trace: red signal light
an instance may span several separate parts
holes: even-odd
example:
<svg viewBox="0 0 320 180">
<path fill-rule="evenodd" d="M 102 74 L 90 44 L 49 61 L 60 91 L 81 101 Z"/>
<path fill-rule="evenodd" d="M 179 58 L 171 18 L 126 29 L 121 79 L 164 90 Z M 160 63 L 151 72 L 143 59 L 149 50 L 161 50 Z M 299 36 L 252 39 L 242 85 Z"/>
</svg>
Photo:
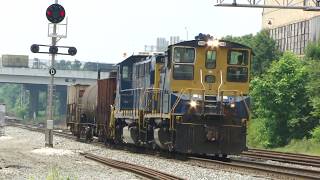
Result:
<svg viewBox="0 0 320 180">
<path fill-rule="evenodd" d="M 61 10 L 59 14 L 60 14 L 61 17 L 64 17 L 65 15 L 65 11 Z"/>
<path fill-rule="evenodd" d="M 47 16 L 52 16 L 52 11 L 48 10 L 47 12 Z"/>
</svg>

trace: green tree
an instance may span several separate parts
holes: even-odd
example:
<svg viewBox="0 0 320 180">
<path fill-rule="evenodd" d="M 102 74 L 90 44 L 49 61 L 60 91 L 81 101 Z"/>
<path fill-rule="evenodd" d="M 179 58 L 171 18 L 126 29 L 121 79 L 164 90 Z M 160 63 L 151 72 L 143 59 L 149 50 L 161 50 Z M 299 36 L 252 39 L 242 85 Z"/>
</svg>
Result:
<svg viewBox="0 0 320 180">
<path fill-rule="evenodd" d="M 320 41 L 319 41 L 315 43 L 310 43 L 305 50 L 305 58 L 309 65 L 308 68 L 309 74 L 309 78 L 310 80 L 307 86 L 308 92 L 313 109 L 312 111 L 312 115 L 316 118 L 320 119 Z"/>
<path fill-rule="evenodd" d="M 320 125 L 318 126 L 311 131 L 312 139 L 314 141 L 318 143 L 320 143 Z"/>
<path fill-rule="evenodd" d="M 305 58 L 307 59 L 316 60 L 320 60 L 320 41 L 319 41 L 315 43 L 309 43 L 306 48 L 304 54 L 305 52 Z"/>
<path fill-rule="evenodd" d="M 76 60 L 71 64 L 71 69 L 74 70 L 80 70 L 81 68 L 82 63 L 80 61 Z"/>
<path fill-rule="evenodd" d="M 55 64 L 56 69 L 63 70 L 70 70 L 71 68 L 71 62 L 69 61 L 63 60 L 59 60 L 61 61 L 56 61 Z"/>
<path fill-rule="evenodd" d="M 320 117 L 320 61 L 318 60 L 312 60 L 308 61 L 309 65 L 308 68 L 309 74 L 309 78 L 310 80 L 307 85 L 307 90 L 310 100 L 312 107 L 313 108 L 311 113 L 314 117 L 319 119 Z M 320 47 L 317 48 L 320 49 Z"/>
<path fill-rule="evenodd" d="M 19 98 L 20 93 L 21 85 L 15 84 L 3 84 L 0 89 L 0 96 L 3 100 L 6 105 L 7 111 L 12 112 L 14 111 L 14 106 L 15 108 L 16 103 Z"/>
<path fill-rule="evenodd" d="M 253 99 L 253 108 L 254 110 L 252 123 L 257 123 L 261 125 L 257 130 L 256 135 L 249 137 L 249 141 L 254 142 L 260 141 L 260 144 L 265 147 L 272 147 L 284 145 L 292 139 L 299 138 L 303 138 L 309 131 L 315 127 L 316 121 L 310 117 L 310 110 L 309 99 L 306 93 L 306 85 L 308 82 L 308 76 L 307 69 L 303 61 L 293 54 L 291 53 L 285 53 L 280 59 L 279 61 L 274 61 L 266 72 L 260 77 L 255 78 L 252 82 L 252 90 L 251 95 Z"/>
</svg>

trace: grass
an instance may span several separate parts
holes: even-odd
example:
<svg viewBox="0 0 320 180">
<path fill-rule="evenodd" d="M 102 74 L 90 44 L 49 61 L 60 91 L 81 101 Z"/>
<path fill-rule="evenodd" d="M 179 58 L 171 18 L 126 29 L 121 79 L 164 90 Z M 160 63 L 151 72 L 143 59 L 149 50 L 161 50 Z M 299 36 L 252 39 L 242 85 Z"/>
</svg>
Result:
<svg viewBox="0 0 320 180">
<path fill-rule="evenodd" d="M 63 177 L 60 173 L 56 168 L 53 168 L 53 170 L 52 168 L 46 177 L 45 180 L 76 180 L 78 179 L 74 177 L 72 178 L 68 176 L 69 177 Z M 32 177 L 30 178 L 28 179 L 30 180 L 34 180 L 37 178 Z"/>
<path fill-rule="evenodd" d="M 298 153 L 303 154 L 315 155 L 320 156 L 320 143 L 318 142 L 316 142 L 310 139 L 303 139 L 301 140 L 293 140 L 287 145 L 286 146 L 272 149 L 272 150 L 284 152 Z"/>
</svg>

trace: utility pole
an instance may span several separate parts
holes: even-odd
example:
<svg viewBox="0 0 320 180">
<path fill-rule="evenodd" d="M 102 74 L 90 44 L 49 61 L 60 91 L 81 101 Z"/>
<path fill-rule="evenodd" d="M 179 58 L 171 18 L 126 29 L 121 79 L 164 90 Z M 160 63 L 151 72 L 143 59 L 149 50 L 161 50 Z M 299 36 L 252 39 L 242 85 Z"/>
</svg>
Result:
<svg viewBox="0 0 320 180">
<path fill-rule="evenodd" d="M 188 40 L 188 31 L 187 27 L 185 27 L 186 33 L 186 37 L 187 39 L 185 40 Z"/>
</svg>

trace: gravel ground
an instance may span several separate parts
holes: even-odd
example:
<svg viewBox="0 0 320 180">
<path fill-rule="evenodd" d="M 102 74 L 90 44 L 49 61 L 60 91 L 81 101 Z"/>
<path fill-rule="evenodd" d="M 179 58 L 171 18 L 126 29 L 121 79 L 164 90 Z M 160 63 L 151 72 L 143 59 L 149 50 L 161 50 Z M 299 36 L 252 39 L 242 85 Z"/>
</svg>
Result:
<svg viewBox="0 0 320 180">
<path fill-rule="evenodd" d="M 44 144 L 44 136 L 43 134 L 13 127 L 7 127 L 6 131 L 7 137 L 0 137 L 0 179 L 45 179 L 50 175 L 59 173 L 59 175 L 65 179 L 69 177 L 73 179 L 141 179 L 141 177 L 124 171 L 108 167 L 85 158 L 79 155 L 79 152 L 90 152 L 97 155 L 102 155 L 105 157 L 136 164 L 163 171 L 181 177 L 188 179 L 262 179 L 232 172 L 229 172 L 217 169 L 208 169 L 190 165 L 185 162 L 171 159 L 167 159 L 146 155 L 117 150 L 111 150 L 106 148 L 78 142 L 59 137 L 54 137 L 54 149 L 47 148 L 43 148 Z"/>
</svg>

